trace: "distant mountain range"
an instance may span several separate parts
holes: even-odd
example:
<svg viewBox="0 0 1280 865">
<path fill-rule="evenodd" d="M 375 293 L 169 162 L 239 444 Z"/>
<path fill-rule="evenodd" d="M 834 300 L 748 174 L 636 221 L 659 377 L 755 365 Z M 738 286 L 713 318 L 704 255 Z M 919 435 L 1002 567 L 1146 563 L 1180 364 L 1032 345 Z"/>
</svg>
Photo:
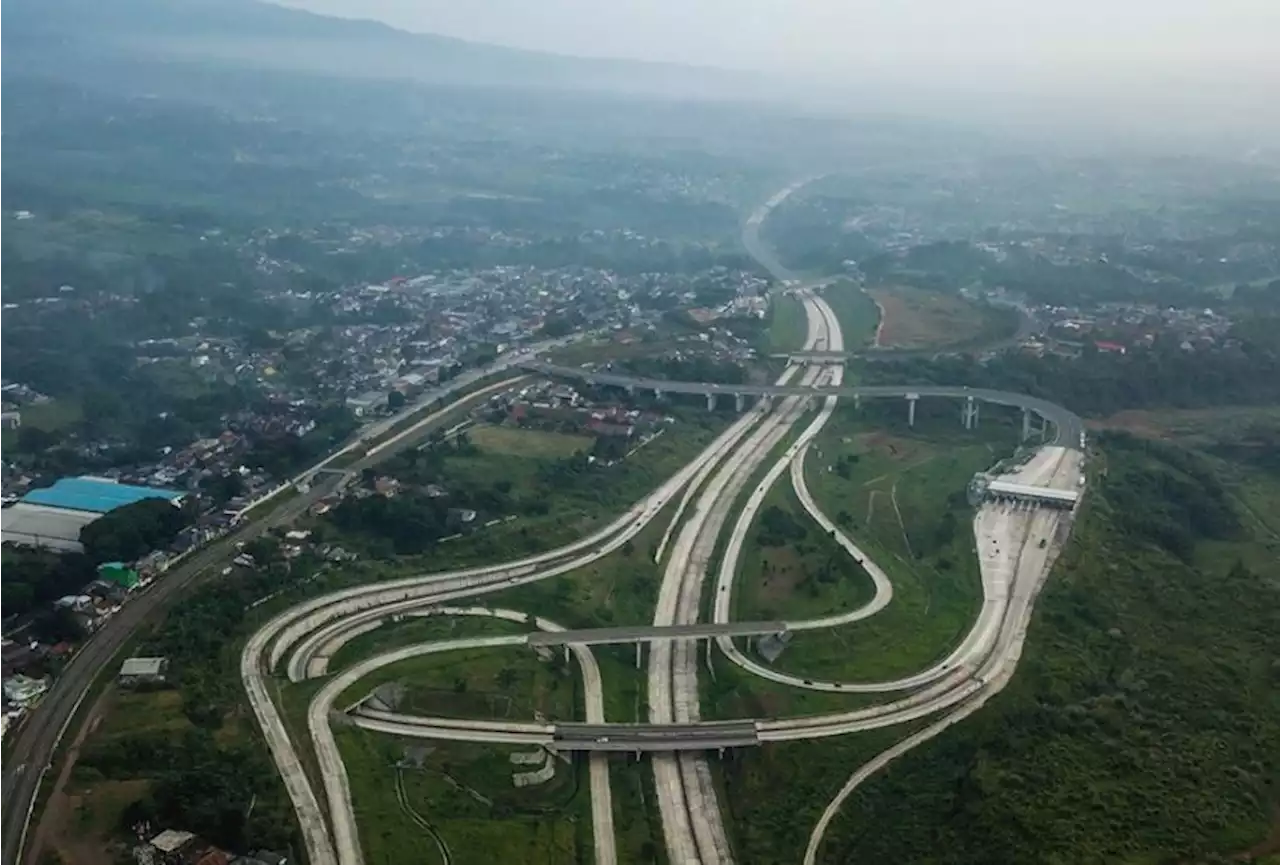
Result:
<svg viewBox="0 0 1280 865">
<path fill-rule="evenodd" d="M 93 76 L 107 63 L 168 63 L 211 64 L 361 78 L 411 80 L 435 84 L 612 91 L 691 98 L 737 98 L 758 96 L 767 83 L 762 77 L 707 68 L 633 61 L 578 58 L 475 43 L 437 35 L 408 33 L 377 22 L 333 18 L 253 0 L 5 0 L 3 36 L 6 76 L 26 73 L 59 77 Z"/>
</svg>

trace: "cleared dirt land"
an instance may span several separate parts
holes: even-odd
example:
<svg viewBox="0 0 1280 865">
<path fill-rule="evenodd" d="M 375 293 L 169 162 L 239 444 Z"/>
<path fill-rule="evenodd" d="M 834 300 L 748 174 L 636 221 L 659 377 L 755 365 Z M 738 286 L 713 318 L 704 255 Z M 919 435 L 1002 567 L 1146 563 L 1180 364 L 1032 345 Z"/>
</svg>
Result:
<svg viewBox="0 0 1280 865">
<path fill-rule="evenodd" d="M 902 286 L 869 289 L 869 293 L 881 310 L 881 323 L 877 333 L 876 346 L 884 348 L 920 349 L 959 345 L 978 340 L 993 324 L 983 309 L 958 296 Z"/>
</svg>

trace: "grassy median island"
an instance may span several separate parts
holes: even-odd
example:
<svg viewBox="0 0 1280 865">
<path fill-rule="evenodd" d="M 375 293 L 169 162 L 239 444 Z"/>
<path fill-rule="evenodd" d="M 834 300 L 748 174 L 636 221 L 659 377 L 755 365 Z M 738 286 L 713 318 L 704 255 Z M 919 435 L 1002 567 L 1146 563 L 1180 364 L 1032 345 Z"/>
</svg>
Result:
<svg viewBox="0 0 1280 865">
<path fill-rule="evenodd" d="M 840 323 L 844 347 L 848 351 L 858 351 L 873 344 L 880 316 L 879 310 L 874 300 L 855 283 L 842 279 L 822 290 L 822 294 Z"/>
<path fill-rule="evenodd" d="M 379 668 L 348 688 L 334 703 L 338 710 L 375 692 L 398 712 L 411 715 L 439 716 L 479 720 L 490 719 L 534 722 L 539 716 L 549 721 L 581 720 L 580 699 L 575 699 L 577 672 L 559 651 L 543 649 L 540 653 L 527 646 L 500 646 L 453 650 L 408 658 Z"/>
<path fill-rule="evenodd" d="M 592 843 L 588 784 L 585 760 L 563 761 L 553 756 L 554 775 L 544 783 L 516 788 L 513 776 L 541 768 L 546 756 L 540 754 L 535 765 L 512 764 L 512 755 L 534 754 L 537 749 L 466 743 L 401 740 L 348 727 L 336 727 L 335 733 L 351 783 L 352 799 L 366 861 L 391 865 L 418 865 L 450 861 L 458 865 L 490 865 L 509 862 L 550 865 L 589 860 Z M 440 853 L 441 844 L 449 851 L 447 861 Z"/>
<path fill-rule="evenodd" d="M 811 446 L 805 466 L 807 483 L 819 507 L 886 571 L 895 588 L 892 603 L 872 618 L 835 628 L 797 633 L 774 666 L 800 676 L 851 681 L 884 679 L 914 673 L 945 656 L 971 627 L 980 603 L 980 578 L 970 527 L 972 512 L 963 492 L 972 475 L 1013 451 L 1012 431 L 1006 423 L 994 423 L 968 434 L 948 417 L 927 417 L 922 401 L 916 430 L 897 429 L 883 406 L 870 418 L 848 406 L 841 408 Z M 736 619 L 801 619 L 856 609 L 872 595 L 872 581 L 806 516 L 792 492 L 788 475 L 771 490 L 748 539 L 736 590 Z"/>
<path fill-rule="evenodd" d="M 808 334 L 808 324 L 804 306 L 800 300 L 791 293 L 774 292 L 770 297 L 769 328 L 769 342 L 771 350 L 775 352 L 797 351 L 803 348 Z"/>
<path fill-rule="evenodd" d="M 1067 548 L 1039 600 L 1021 663 L 1011 686 L 979 714 L 909 754 L 853 795 L 833 825 L 819 862 L 859 861 L 956 865 L 975 862 L 1277 862 L 1276 808 L 1280 801 L 1280 696 L 1276 670 L 1278 526 L 1273 512 L 1260 526 L 1231 502 L 1235 497 L 1261 502 L 1280 493 L 1280 476 L 1262 462 L 1209 459 L 1169 444 L 1104 439 L 1099 470 Z"/>
</svg>

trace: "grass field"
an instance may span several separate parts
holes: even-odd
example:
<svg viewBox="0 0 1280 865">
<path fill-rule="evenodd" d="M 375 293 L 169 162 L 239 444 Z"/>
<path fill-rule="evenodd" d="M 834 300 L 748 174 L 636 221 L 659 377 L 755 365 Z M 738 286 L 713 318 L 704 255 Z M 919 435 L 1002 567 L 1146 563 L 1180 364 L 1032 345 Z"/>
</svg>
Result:
<svg viewBox="0 0 1280 865">
<path fill-rule="evenodd" d="M 568 543 L 607 523 L 649 493 L 688 462 L 722 430 L 728 418 L 700 413 L 691 420 L 678 420 L 626 458 L 611 466 L 597 465 L 568 483 L 558 484 L 548 480 L 545 470 L 550 457 L 534 458 L 478 445 L 473 455 L 447 455 L 438 481 L 447 489 L 479 490 L 506 487 L 520 512 L 514 520 L 480 528 L 470 535 L 440 544 L 426 554 L 398 556 L 394 565 L 405 573 L 436 571 L 484 562 L 502 561 Z M 506 434 L 525 435 L 523 430 L 499 430 L 504 444 L 512 440 Z M 530 501 L 546 505 L 545 513 L 534 513 Z M 364 538 L 350 535 L 345 539 L 358 548 Z"/>
<path fill-rule="evenodd" d="M 513 787 L 512 774 L 532 768 L 512 765 L 509 756 L 522 750 L 465 743 L 433 743 L 401 742 L 348 727 L 334 731 L 347 768 L 366 862 L 385 865 L 443 863 L 436 839 L 446 846 L 451 861 L 457 865 L 490 865 L 508 862 L 553 865 L 582 861 L 581 852 L 590 850 L 591 834 L 584 768 L 577 763 L 567 764 L 556 760 L 557 774 L 546 784 L 522 788 Z"/>
<path fill-rule="evenodd" d="M 798 350 L 803 347 L 808 331 L 807 319 L 802 303 L 791 294 L 774 293 L 771 299 L 769 333 L 770 347 L 773 352 L 784 352 Z"/>
<path fill-rule="evenodd" d="M 883 567 L 895 585 L 892 604 L 872 619 L 830 630 L 798 633 L 775 665 L 795 674 L 850 680 L 873 680 L 913 673 L 946 654 L 971 626 L 979 602 L 980 582 L 970 527 L 971 515 L 963 491 L 973 473 L 988 467 L 1012 449 L 1003 426 L 964 436 L 951 429 L 929 430 L 922 418 L 916 433 L 883 433 L 850 410 L 842 410 L 815 441 L 806 464 L 806 476 L 817 504 Z M 851 573 L 825 581 L 815 578 L 824 563 L 817 533 L 810 530 L 805 539 L 784 548 L 752 547 L 757 552 L 744 558 L 736 615 L 739 619 L 808 617 L 856 607 L 869 596 L 870 582 L 851 562 L 844 566 Z M 788 486 L 772 489 L 769 501 L 802 525 L 809 524 Z M 758 521 L 751 538 L 759 538 Z"/>
<path fill-rule="evenodd" d="M 549 652 L 545 661 L 531 649 L 522 647 L 460 650 L 421 656 L 390 664 L 363 678 L 340 696 L 335 705 L 342 706 L 359 699 L 386 682 L 403 686 L 403 700 L 398 708 L 406 713 L 464 718 L 532 721 L 539 715 L 551 720 L 581 720 L 580 700 L 574 699 L 578 671 L 565 665 L 559 652 Z"/>
<path fill-rule="evenodd" d="M 21 425 L 51 432 L 57 432 L 74 426 L 82 420 L 81 406 L 78 401 L 58 399 L 45 402 L 29 403 L 19 408 Z M 17 447 L 18 440 L 18 429 L 7 429 L 3 429 L 3 446 L 6 450 Z"/>
<path fill-rule="evenodd" d="M 678 505 L 672 501 L 632 539 L 616 551 L 586 566 L 555 577 L 495 594 L 493 603 L 517 609 L 533 610 L 567 627 L 586 627 L 645 623 L 651 620 L 662 572 L 652 557 Z"/>
<path fill-rule="evenodd" d="M 726 793 L 721 801 L 739 862 L 777 864 L 801 862 L 810 832 L 827 803 L 857 767 L 920 727 L 920 723 L 807 742 L 788 742 L 730 752 L 721 765 Z"/>
<path fill-rule="evenodd" d="M 856 351 L 873 344 L 879 320 L 879 310 L 874 300 L 854 283 L 846 281 L 839 281 L 821 292 L 839 320 L 845 349 L 849 351 Z"/>
<path fill-rule="evenodd" d="M 1096 479 L 1068 546 L 1039 600 L 1018 673 L 1008 688 L 977 716 L 909 755 L 853 796 L 833 825 L 821 861 L 883 861 L 956 865 L 970 861 L 1156 863 L 1273 862 L 1280 851 L 1280 827 L 1274 756 L 1280 746 L 1280 694 L 1274 686 L 1276 541 L 1243 520 L 1234 537 L 1196 543 L 1190 562 L 1131 532 L 1118 508 L 1133 472 L 1161 459 L 1125 444 L 1102 445 L 1107 474 Z M 1280 491 L 1280 474 L 1254 472 L 1254 484 Z M 1173 495 L 1152 501 L 1153 515 L 1177 499 Z"/>
<path fill-rule="evenodd" d="M 355 637 L 330 658 L 328 668 L 330 672 L 337 672 L 360 660 L 400 647 L 425 642 L 494 634 L 527 632 L 533 630 L 532 626 L 497 618 L 432 616 L 428 617 L 406 617 L 397 622 L 388 622 L 375 630 Z M 480 597 L 475 603 L 485 606 L 490 599 Z"/>
<path fill-rule="evenodd" d="M 869 293 L 885 312 L 879 342 L 881 348 L 924 349 L 963 345 L 978 341 L 994 326 L 991 313 L 959 296 L 903 286 L 871 288 Z"/>
<path fill-rule="evenodd" d="M 589 437 L 532 429 L 522 429 L 504 426 L 480 425 L 467 431 L 471 441 L 483 450 L 501 454 L 532 458 L 562 458 L 590 448 L 593 440 Z"/>
</svg>

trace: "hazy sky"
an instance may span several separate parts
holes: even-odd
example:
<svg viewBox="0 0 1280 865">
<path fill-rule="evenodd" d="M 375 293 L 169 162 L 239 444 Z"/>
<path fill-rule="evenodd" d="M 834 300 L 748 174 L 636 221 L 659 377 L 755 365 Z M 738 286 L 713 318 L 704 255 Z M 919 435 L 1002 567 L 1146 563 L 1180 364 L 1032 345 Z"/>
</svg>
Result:
<svg viewBox="0 0 1280 865">
<path fill-rule="evenodd" d="M 404 29 L 569 54 L 660 60 L 769 71 L 822 79 L 833 84 L 875 83 L 1027 91 L 1092 92 L 1185 82 L 1216 86 L 1248 83 L 1280 93 L 1280 0 L 281 0 L 288 4 L 327 14 L 378 19 Z"/>
</svg>

